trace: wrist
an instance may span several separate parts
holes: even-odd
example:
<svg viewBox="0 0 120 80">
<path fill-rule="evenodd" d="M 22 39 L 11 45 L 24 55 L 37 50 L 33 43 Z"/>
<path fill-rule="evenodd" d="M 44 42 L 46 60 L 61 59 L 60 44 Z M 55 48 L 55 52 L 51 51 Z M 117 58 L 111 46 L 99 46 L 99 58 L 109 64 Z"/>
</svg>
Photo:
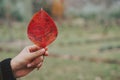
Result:
<svg viewBox="0 0 120 80">
<path fill-rule="evenodd" d="M 17 70 L 15 66 L 16 66 L 16 64 L 14 60 L 15 59 L 12 59 L 10 64 L 11 66 L 12 71 L 15 78 L 18 78 L 16 76 L 16 72 Z"/>
</svg>

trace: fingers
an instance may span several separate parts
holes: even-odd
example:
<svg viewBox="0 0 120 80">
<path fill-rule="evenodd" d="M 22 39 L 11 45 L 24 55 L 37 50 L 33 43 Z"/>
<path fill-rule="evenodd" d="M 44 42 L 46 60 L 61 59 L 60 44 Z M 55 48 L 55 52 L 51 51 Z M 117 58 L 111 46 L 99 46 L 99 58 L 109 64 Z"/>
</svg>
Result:
<svg viewBox="0 0 120 80">
<path fill-rule="evenodd" d="M 32 46 L 29 46 L 29 50 L 30 52 L 34 52 L 42 48 L 35 45 Z"/>
<path fill-rule="evenodd" d="M 46 52 L 48 49 L 46 46 L 45 48 Z"/>
<path fill-rule="evenodd" d="M 37 70 L 39 70 L 43 63 L 43 62 L 39 63 L 37 66 Z"/>
<path fill-rule="evenodd" d="M 35 45 L 31 46 L 29 46 L 29 51 L 32 53 L 37 51 L 41 49 L 42 49 L 42 48 Z M 48 56 L 48 52 L 46 52 L 43 54 L 46 56 Z M 45 50 L 46 51 L 49 49 L 47 47 L 44 48 Z"/>
<path fill-rule="evenodd" d="M 44 60 L 43 56 L 41 56 L 37 58 L 30 63 L 28 64 L 27 65 L 28 69 L 30 67 L 37 67 L 35 66 L 43 62 L 43 58 Z"/>
<path fill-rule="evenodd" d="M 44 56 L 48 56 L 48 50 L 47 52 L 48 48 L 43 48 L 41 49 L 40 49 L 36 51 L 31 53 L 32 55 L 32 57 L 36 57 L 44 55 Z M 37 47 L 37 49 L 38 49 L 38 48 Z"/>
<path fill-rule="evenodd" d="M 27 65 L 28 68 L 34 67 L 35 68 L 36 67 L 39 71 L 39 69 L 42 65 L 43 64 L 44 56 L 48 56 L 48 50 L 47 52 L 48 48 L 41 48 L 37 46 L 33 45 L 33 46 L 28 47 L 30 54 L 29 55 L 29 59 L 32 59 L 30 61 Z"/>
<path fill-rule="evenodd" d="M 33 52 L 29 54 L 31 57 L 31 59 L 33 59 L 38 57 L 44 55 L 45 51 L 44 47 L 43 49 L 41 49 L 35 52 Z"/>
<path fill-rule="evenodd" d="M 44 56 L 48 56 L 49 54 L 47 50 L 44 54 Z"/>
<path fill-rule="evenodd" d="M 41 47 L 34 45 L 28 47 L 30 52 L 34 52 L 40 49 L 41 49 Z M 49 48 L 45 47 L 45 51 L 49 50 L 47 49 Z"/>
<path fill-rule="evenodd" d="M 45 54 L 37 58 L 30 63 L 28 64 L 27 65 L 28 68 L 32 67 L 36 67 L 38 71 L 39 69 L 42 65 L 44 60 L 44 56 L 48 56 L 48 51 L 46 51 Z"/>
</svg>

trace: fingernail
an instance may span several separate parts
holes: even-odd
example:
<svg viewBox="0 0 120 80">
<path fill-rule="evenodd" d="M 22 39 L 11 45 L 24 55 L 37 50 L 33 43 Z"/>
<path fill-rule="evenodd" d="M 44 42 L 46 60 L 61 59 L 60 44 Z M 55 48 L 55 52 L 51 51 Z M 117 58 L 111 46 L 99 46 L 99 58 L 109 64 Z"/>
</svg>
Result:
<svg viewBox="0 0 120 80">
<path fill-rule="evenodd" d="M 48 51 L 46 51 L 45 56 L 46 56 L 50 55 L 48 53 Z"/>
<path fill-rule="evenodd" d="M 39 70 L 42 64 L 43 63 L 41 63 L 37 65 L 37 70 Z"/>
<path fill-rule="evenodd" d="M 27 66 L 28 68 L 32 66 L 33 65 L 29 64 Z"/>
<path fill-rule="evenodd" d="M 45 51 L 49 50 L 47 49 L 49 48 L 45 48 Z"/>
<path fill-rule="evenodd" d="M 44 48 L 39 51 L 45 52 L 44 51 L 46 50 Z"/>
</svg>

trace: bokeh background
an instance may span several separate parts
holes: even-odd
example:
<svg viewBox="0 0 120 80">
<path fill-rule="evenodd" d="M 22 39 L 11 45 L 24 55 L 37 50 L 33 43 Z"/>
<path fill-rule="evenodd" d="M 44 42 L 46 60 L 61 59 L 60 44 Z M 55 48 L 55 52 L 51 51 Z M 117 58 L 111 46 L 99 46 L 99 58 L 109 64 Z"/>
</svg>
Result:
<svg viewBox="0 0 120 80">
<path fill-rule="evenodd" d="M 0 0 L 0 60 L 2 60 L 9 57 L 13 57 L 17 55 L 25 46 L 31 45 L 33 44 L 28 38 L 26 33 L 28 24 L 34 13 L 38 11 L 42 8 L 53 18 L 58 28 L 59 32 L 59 34 L 57 38 L 52 44 L 48 46 L 49 50 L 49 56 L 45 58 L 45 60 L 44 64 L 40 70 L 38 71 L 36 70 L 31 73 L 23 78 L 19 79 L 22 80 L 120 80 L 120 0 Z"/>
</svg>

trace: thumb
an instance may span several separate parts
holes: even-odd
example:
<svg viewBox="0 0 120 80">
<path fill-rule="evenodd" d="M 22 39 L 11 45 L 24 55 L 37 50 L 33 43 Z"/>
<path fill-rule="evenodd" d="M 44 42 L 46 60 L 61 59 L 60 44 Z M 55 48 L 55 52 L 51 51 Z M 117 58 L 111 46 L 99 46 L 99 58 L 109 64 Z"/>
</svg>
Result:
<svg viewBox="0 0 120 80">
<path fill-rule="evenodd" d="M 31 59 L 34 58 L 36 58 L 43 55 L 45 53 L 45 49 L 43 48 L 34 52 L 30 53 L 31 57 Z"/>
</svg>

